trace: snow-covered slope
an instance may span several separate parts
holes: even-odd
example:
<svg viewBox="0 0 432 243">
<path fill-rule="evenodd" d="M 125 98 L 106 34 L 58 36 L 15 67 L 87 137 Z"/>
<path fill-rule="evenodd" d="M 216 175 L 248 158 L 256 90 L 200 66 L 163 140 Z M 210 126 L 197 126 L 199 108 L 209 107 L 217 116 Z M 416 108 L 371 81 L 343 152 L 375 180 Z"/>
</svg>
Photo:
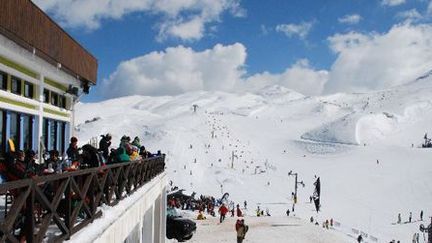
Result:
<svg viewBox="0 0 432 243">
<path fill-rule="evenodd" d="M 422 208 L 427 216 L 432 216 L 431 202 L 432 198 L 432 150 L 418 148 L 426 131 L 432 132 L 432 77 L 426 76 L 409 84 L 382 91 L 358 94 L 340 94 L 318 97 L 307 97 L 281 87 L 269 87 L 256 94 L 246 93 L 238 94 L 219 92 L 194 92 L 172 97 L 152 97 L 132 96 L 97 103 L 76 105 L 78 116 L 76 121 L 79 139 L 84 142 L 95 136 L 109 132 L 117 142 L 122 135 L 138 136 L 150 151 L 161 150 L 167 154 L 167 171 L 170 178 L 179 187 L 202 194 L 221 196 L 223 192 L 229 192 L 233 201 L 240 203 L 247 199 L 250 206 L 260 205 L 264 208 L 269 208 L 273 215 L 283 215 L 286 209 L 292 207 L 291 194 L 294 188 L 294 179 L 286 174 L 291 170 L 299 173 L 299 179 L 304 181 L 307 186 L 299 188 L 299 202 L 296 207 L 296 215 L 308 220 L 311 215 L 321 221 L 331 218 L 341 223 L 343 233 L 352 234 L 352 228 L 365 232 L 384 242 L 395 238 L 408 243 L 420 222 L 393 226 L 399 212 L 405 221 L 411 211 L 416 221 Z M 317 215 L 309 201 L 315 175 L 320 176 L 322 184 L 322 211 Z M 191 109 L 194 104 L 199 105 L 196 113 Z"/>
</svg>

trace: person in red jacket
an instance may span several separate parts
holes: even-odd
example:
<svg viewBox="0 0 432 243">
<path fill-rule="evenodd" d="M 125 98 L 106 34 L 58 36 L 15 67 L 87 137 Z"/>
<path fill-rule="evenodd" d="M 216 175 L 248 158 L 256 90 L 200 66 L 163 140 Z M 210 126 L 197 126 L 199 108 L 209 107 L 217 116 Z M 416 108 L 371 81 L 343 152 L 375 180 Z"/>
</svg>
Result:
<svg viewBox="0 0 432 243">
<path fill-rule="evenodd" d="M 228 211 L 228 208 L 224 205 L 226 204 L 222 204 L 222 206 L 220 207 L 218 211 L 220 215 L 220 223 L 222 223 L 225 218 L 226 215 Z"/>
</svg>

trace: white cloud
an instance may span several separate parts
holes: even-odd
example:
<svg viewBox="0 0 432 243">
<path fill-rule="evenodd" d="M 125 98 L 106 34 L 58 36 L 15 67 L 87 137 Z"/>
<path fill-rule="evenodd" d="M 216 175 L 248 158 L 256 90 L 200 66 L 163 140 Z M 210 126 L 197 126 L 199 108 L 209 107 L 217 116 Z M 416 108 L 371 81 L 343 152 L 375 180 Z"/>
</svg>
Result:
<svg viewBox="0 0 432 243">
<path fill-rule="evenodd" d="M 408 21 L 413 21 L 418 20 L 423 18 L 423 16 L 415 9 L 409 9 L 411 10 L 402 11 L 404 12 L 400 12 L 395 16 L 401 19 L 404 19 Z"/>
<path fill-rule="evenodd" d="M 198 40 L 202 38 L 204 33 L 205 28 L 204 23 L 200 17 L 196 17 L 188 21 L 178 21 L 166 22 L 160 25 L 159 32 L 157 39 L 158 41 L 162 41 L 166 39 L 171 36 L 177 37 L 183 40 Z"/>
<path fill-rule="evenodd" d="M 158 16 L 158 23 L 155 25 L 159 30 L 158 40 L 162 40 L 168 37 L 172 37 L 179 38 L 183 40 L 196 40 L 202 38 L 204 35 L 208 24 L 220 21 L 220 16 L 227 11 L 236 17 L 242 17 L 246 16 L 246 11 L 240 6 L 240 0 L 32 0 L 43 10 L 53 14 L 54 18 L 64 26 L 69 27 L 83 27 L 89 30 L 93 30 L 99 28 L 103 19 L 120 19 L 127 14 L 141 12 Z"/>
<path fill-rule="evenodd" d="M 432 25 L 412 25 L 406 22 L 405 24 L 395 25 L 386 33 L 381 34 L 377 33 L 363 34 L 352 32 L 345 34 L 337 34 L 329 38 L 331 49 L 338 55 L 330 70 L 329 79 L 325 87 L 325 92 L 351 91 L 355 92 L 387 88 L 393 86 L 402 84 L 411 81 L 432 68 Z"/>
<path fill-rule="evenodd" d="M 405 3 L 407 1 L 405 0 L 382 0 L 381 3 L 382 5 L 387 6 L 397 6 Z"/>
<path fill-rule="evenodd" d="M 152 52 L 143 56 L 122 62 L 111 76 L 101 82 L 102 93 L 108 98 L 131 95 L 175 95 L 190 91 L 204 90 L 209 91 L 229 91 L 233 92 L 242 91 L 257 91 L 266 86 L 277 85 L 287 87 L 307 95 L 316 95 L 321 93 L 328 76 L 327 70 L 314 70 L 309 64 L 307 60 L 300 60 L 282 73 L 278 74 L 273 74 L 266 72 L 246 77 L 245 65 L 247 53 L 245 47 L 239 43 L 225 46 L 219 44 L 210 49 L 199 52 L 182 46 L 169 48 L 161 52 Z"/>
<path fill-rule="evenodd" d="M 286 69 L 283 73 L 279 74 L 273 74 L 266 72 L 254 75 L 246 79 L 245 84 L 246 87 L 244 89 L 253 91 L 257 91 L 267 86 L 272 85 L 279 85 L 296 91 L 301 93 L 305 95 L 318 95 L 322 93 L 325 84 L 328 80 L 328 71 L 324 70 L 316 70 L 310 66 L 308 60 L 302 59 L 290 67 Z"/>
<path fill-rule="evenodd" d="M 338 18 L 338 20 L 340 23 L 349 24 L 355 24 L 359 23 L 362 19 L 363 18 L 359 15 L 357 14 L 353 14 L 351 15 L 346 15 L 340 18 Z"/>
<path fill-rule="evenodd" d="M 305 39 L 307 35 L 308 35 L 314 24 L 314 22 L 303 22 L 299 24 L 283 24 L 277 25 L 275 29 L 277 32 L 281 32 L 285 34 L 286 36 L 290 37 L 297 36 L 301 39 Z"/>
<path fill-rule="evenodd" d="M 172 47 L 160 52 L 153 52 L 121 63 L 111 75 L 101 83 L 103 91 L 107 98 L 134 94 L 143 95 L 174 95 L 190 91 L 204 90 L 209 91 L 221 90 L 226 91 L 257 91 L 267 86 L 278 85 L 295 90 L 306 95 L 318 95 L 323 93 L 346 92 L 357 92 L 383 89 L 409 82 L 432 68 L 432 25 L 404 23 L 393 26 L 387 33 L 363 33 L 351 32 L 344 34 L 336 34 L 328 38 L 331 50 L 336 54 L 336 59 L 329 70 L 319 70 L 310 65 L 308 61 L 304 59 L 300 60 L 280 73 L 274 73 L 264 72 L 252 75 L 246 73 L 246 61 L 247 53 L 244 44 L 223 45 L 219 44 L 210 49 L 198 52 L 184 46 Z"/>
<path fill-rule="evenodd" d="M 244 74 L 244 65 L 246 58 L 246 49 L 242 44 L 236 43 L 236 44 L 225 46 L 219 44 L 210 49 L 200 52 L 196 52 L 190 48 L 181 46 L 169 48 L 162 52 L 155 52 L 120 63 L 115 72 L 107 79 L 103 81 L 102 87 L 105 95 L 109 97 L 123 96 L 136 94 L 143 95 L 174 95 L 190 91 L 203 90 L 232 90 L 238 81 L 239 82 Z"/>
</svg>

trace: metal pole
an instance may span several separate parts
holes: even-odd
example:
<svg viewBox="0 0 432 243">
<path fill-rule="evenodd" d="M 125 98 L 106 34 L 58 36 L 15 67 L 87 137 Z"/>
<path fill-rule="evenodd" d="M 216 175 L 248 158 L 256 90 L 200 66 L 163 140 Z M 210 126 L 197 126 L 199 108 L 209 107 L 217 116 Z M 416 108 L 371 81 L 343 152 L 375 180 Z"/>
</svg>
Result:
<svg viewBox="0 0 432 243">
<path fill-rule="evenodd" d="M 298 181 L 297 183 L 298 179 L 298 174 L 297 173 L 293 174 L 295 175 L 295 191 L 294 200 L 294 204 L 298 203 L 297 202 L 297 187 Z"/>
<path fill-rule="evenodd" d="M 231 168 L 233 168 L 234 158 L 234 151 L 232 151 L 232 159 Z"/>
</svg>

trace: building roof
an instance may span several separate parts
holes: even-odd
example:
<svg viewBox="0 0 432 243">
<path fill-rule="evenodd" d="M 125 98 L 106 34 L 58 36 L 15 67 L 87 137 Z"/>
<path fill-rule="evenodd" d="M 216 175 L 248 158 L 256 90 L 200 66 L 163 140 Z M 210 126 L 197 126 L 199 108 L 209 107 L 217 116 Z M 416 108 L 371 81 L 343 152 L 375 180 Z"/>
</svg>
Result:
<svg viewBox="0 0 432 243">
<path fill-rule="evenodd" d="M 30 0 L 11 0 L 4 1 L 0 1 L 0 33 L 31 52 L 35 51 L 35 54 L 49 63 L 57 67 L 60 62 L 61 70 L 75 77 L 77 77 L 82 81 L 87 81 L 96 84 L 98 63 L 96 58 L 84 48 L 56 23 Z"/>
</svg>

